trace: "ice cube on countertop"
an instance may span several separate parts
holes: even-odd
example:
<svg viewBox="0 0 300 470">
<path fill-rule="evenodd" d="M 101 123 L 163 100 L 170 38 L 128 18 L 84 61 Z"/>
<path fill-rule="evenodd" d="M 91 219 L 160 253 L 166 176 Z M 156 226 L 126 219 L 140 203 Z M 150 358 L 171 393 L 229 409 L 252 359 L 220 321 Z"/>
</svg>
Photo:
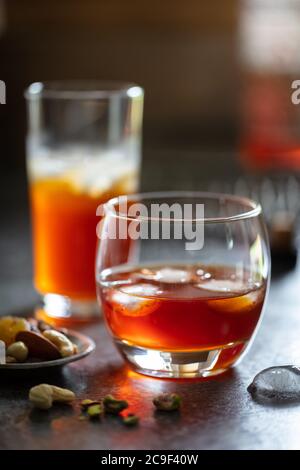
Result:
<svg viewBox="0 0 300 470">
<path fill-rule="evenodd" d="M 289 365 L 287 366 L 283 366 L 271 367 L 263 370 L 254 377 L 253 382 L 249 385 L 248 390 L 256 401 L 272 401 L 276 402 L 289 401 L 300 401 L 300 367 Z"/>
</svg>

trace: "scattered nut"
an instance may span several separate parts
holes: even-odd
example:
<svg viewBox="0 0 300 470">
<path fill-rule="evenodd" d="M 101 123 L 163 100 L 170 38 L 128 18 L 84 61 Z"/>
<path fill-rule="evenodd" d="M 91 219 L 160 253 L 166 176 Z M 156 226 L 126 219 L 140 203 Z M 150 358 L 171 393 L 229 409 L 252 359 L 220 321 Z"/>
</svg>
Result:
<svg viewBox="0 0 300 470">
<path fill-rule="evenodd" d="M 52 389 L 51 385 L 45 384 L 41 384 L 39 385 L 34 387 L 30 389 L 29 396 L 30 401 L 38 408 L 41 409 L 50 409 L 53 403 L 53 396 Z"/>
<path fill-rule="evenodd" d="M 85 399 L 81 401 L 80 405 L 82 409 L 84 409 L 89 408 L 87 407 L 94 403 L 93 400 L 89 399 Z"/>
<path fill-rule="evenodd" d="M 78 420 L 81 421 L 86 421 L 88 419 L 87 416 L 83 415 L 79 415 L 81 416 L 78 416 Z"/>
<path fill-rule="evenodd" d="M 68 403 L 74 400 L 75 399 L 75 395 L 73 391 L 55 386 L 51 385 L 52 389 L 53 397 L 53 401 L 64 403 Z"/>
<path fill-rule="evenodd" d="M 169 393 L 165 393 L 158 396 L 153 399 L 153 403 L 158 410 L 163 411 L 171 411 L 178 410 L 180 406 L 181 402 L 181 397 L 178 395 L 174 393 L 168 394 Z"/>
<path fill-rule="evenodd" d="M 100 404 L 100 402 L 98 401 L 94 401 L 90 399 L 86 399 L 82 401 L 81 401 L 80 405 L 83 410 L 87 410 L 87 408 L 88 408 L 92 405 Z"/>
<path fill-rule="evenodd" d="M 122 421 L 124 425 L 129 426 L 134 426 L 138 424 L 139 422 L 139 418 L 138 416 L 131 413 L 130 413 L 123 417 Z"/>
<path fill-rule="evenodd" d="M 74 346 L 67 336 L 60 332 L 55 330 L 47 330 L 43 331 L 43 336 L 54 344 L 58 349 L 62 357 L 68 357 L 74 354 Z"/>
<path fill-rule="evenodd" d="M 108 395 L 104 397 L 103 402 L 104 408 L 107 413 L 114 414 L 119 414 L 120 412 L 128 407 L 128 405 L 127 401 L 123 400 L 119 400 L 115 399 L 112 395 Z"/>
<path fill-rule="evenodd" d="M 53 402 L 69 403 L 75 399 L 75 394 L 70 390 L 47 384 L 40 384 L 30 389 L 29 396 L 30 401 L 38 408 L 43 409 L 48 409 L 52 407 Z"/>
<path fill-rule="evenodd" d="M 103 408 L 101 404 L 99 403 L 97 404 L 95 404 L 88 406 L 87 410 L 87 414 L 91 419 L 98 418 L 103 414 Z"/>
<path fill-rule="evenodd" d="M 53 360 L 61 358 L 60 350 L 50 341 L 40 334 L 32 331 L 22 331 L 17 334 L 16 339 L 18 341 L 22 341 L 27 347 L 29 351 L 29 355 L 32 357 L 41 359 L 46 360 Z"/>
<path fill-rule="evenodd" d="M 18 341 L 18 342 L 13 343 L 9 346 L 8 347 L 6 351 L 7 356 L 9 356 L 15 358 L 17 362 L 22 362 L 26 361 L 29 352 L 27 346 L 22 341 Z"/>
</svg>

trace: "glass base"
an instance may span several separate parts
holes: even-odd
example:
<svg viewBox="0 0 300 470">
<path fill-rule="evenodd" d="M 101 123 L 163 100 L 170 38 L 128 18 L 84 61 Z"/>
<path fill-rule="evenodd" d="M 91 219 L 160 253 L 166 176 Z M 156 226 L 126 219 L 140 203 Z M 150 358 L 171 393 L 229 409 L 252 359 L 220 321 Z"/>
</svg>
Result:
<svg viewBox="0 0 300 470">
<path fill-rule="evenodd" d="M 213 350 L 205 350 L 189 352 L 169 352 L 161 351 L 130 345 L 123 341 L 115 340 L 116 345 L 121 353 L 129 363 L 134 370 L 142 374 L 158 378 L 174 378 L 178 379 L 183 378 L 209 377 L 224 373 L 226 369 L 221 369 L 215 368 L 220 355 L 223 350 L 222 348 Z"/>
<path fill-rule="evenodd" d="M 56 294 L 47 294 L 42 297 L 41 306 L 36 309 L 36 316 L 38 319 L 58 321 L 69 322 L 84 322 L 97 319 L 101 317 L 100 309 L 96 301 L 97 300 L 89 300 L 85 301 L 73 300 L 68 297 Z"/>
</svg>

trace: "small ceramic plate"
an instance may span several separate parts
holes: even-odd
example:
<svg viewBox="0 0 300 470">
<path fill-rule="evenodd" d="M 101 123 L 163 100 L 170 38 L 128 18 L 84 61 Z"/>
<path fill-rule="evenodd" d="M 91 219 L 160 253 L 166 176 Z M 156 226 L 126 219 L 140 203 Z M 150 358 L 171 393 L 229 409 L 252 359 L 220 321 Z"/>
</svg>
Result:
<svg viewBox="0 0 300 470">
<path fill-rule="evenodd" d="M 93 340 L 89 337 L 77 332 L 70 330 L 66 330 L 66 335 L 73 343 L 77 345 L 78 349 L 78 353 L 71 356 L 54 360 L 48 361 L 18 363 L 4 364 L 0 364 L 0 369 L 11 369 L 15 370 L 20 369 L 26 370 L 31 369 L 39 369 L 58 366 L 62 366 L 69 363 L 80 360 L 91 353 L 95 348 L 95 344 Z"/>
</svg>

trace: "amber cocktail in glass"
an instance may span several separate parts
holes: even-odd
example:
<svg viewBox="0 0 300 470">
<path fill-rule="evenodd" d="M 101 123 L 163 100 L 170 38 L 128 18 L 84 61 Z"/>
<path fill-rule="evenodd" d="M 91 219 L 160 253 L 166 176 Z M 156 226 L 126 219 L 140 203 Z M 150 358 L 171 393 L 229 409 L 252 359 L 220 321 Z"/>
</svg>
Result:
<svg viewBox="0 0 300 470">
<path fill-rule="evenodd" d="M 26 92 L 29 114 L 28 157 L 28 172 L 32 217 L 34 264 L 34 284 L 43 299 L 42 313 L 53 319 L 76 320 L 87 319 L 100 314 L 96 308 L 96 295 L 94 269 L 96 246 L 96 228 L 99 218 L 96 214 L 97 207 L 112 197 L 125 193 L 134 193 L 138 186 L 140 155 L 140 133 L 142 114 L 143 93 L 141 88 L 134 85 L 115 83 L 68 83 L 32 84 Z"/>
<path fill-rule="evenodd" d="M 131 224 L 139 225 L 142 219 L 148 230 L 143 230 L 144 238 L 124 243 L 124 234 L 118 239 L 119 232 L 114 231 L 115 237 L 99 244 L 97 263 L 97 283 L 99 296 L 108 328 L 117 346 L 125 358 L 135 370 L 153 376 L 178 378 L 216 375 L 236 364 L 251 342 L 260 320 L 267 293 L 269 274 L 269 250 L 267 237 L 259 205 L 247 199 L 226 195 L 203 193 L 182 193 L 174 194 L 163 193 L 128 197 L 129 209 L 133 205 L 149 208 L 153 204 L 170 207 L 201 204 L 204 208 L 203 219 L 189 219 L 196 234 L 197 225 L 202 226 L 203 245 L 187 250 L 187 233 L 180 239 L 174 227 L 186 222 L 184 215 L 177 219 L 170 211 L 170 220 L 164 215 L 160 217 L 145 216 L 144 208 L 137 212 L 136 218 L 119 210 L 119 198 L 107 203 L 103 230 L 107 234 L 118 217 L 127 228 L 129 237 L 138 231 Z M 153 222 L 157 224 L 170 222 L 171 228 L 162 239 L 151 237 Z"/>
</svg>

